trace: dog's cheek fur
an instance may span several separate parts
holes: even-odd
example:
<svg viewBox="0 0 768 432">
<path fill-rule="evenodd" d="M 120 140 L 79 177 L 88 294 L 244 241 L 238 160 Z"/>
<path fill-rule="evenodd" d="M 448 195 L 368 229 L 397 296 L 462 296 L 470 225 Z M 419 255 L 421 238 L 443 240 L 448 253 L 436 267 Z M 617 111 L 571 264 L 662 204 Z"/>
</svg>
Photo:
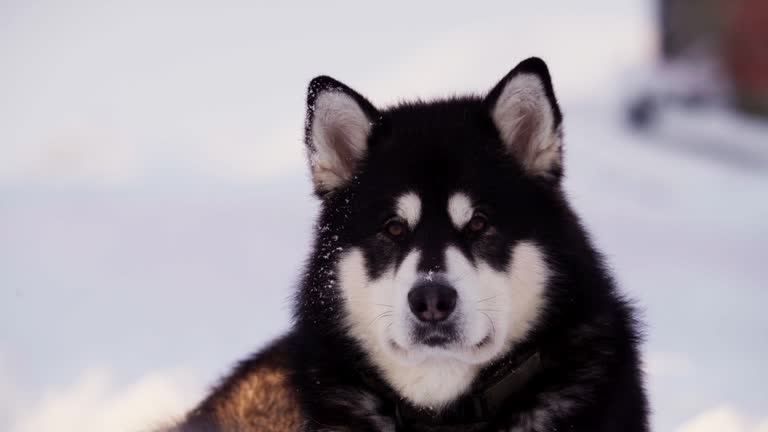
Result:
<svg viewBox="0 0 768 432">
<path fill-rule="evenodd" d="M 411 250 L 397 267 L 392 263 L 384 270 L 377 273 L 375 278 L 371 277 L 370 264 L 364 251 L 359 248 L 353 248 L 340 259 L 338 267 L 339 286 L 344 302 L 344 324 L 353 338 L 377 366 L 390 363 L 394 355 L 391 340 L 402 346 L 407 346 L 411 343 L 410 310 L 407 301 L 407 293 L 416 281 L 417 273 L 416 267 L 421 253 L 417 250 Z M 419 361 L 420 358 L 404 359 L 400 361 Z"/>
<path fill-rule="evenodd" d="M 388 324 L 392 319 L 394 304 L 394 269 L 384 270 L 379 274 L 374 288 L 374 281 L 370 280 L 367 263 L 364 252 L 359 248 L 353 248 L 341 257 L 338 264 L 339 284 L 344 303 L 344 324 L 348 329 L 351 336 L 363 347 L 365 351 L 373 354 L 380 350 L 382 334 L 379 329 L 381 324 Z"/>
<path fill-rule="evenodd" d="M 546 295 L 545 290 L 550 278 L 550 271 L 546 261 L 545 255 L 541 248 L 531 241 L 524 241 L 517 244 L 513 251 L 510 267 L 507 273 L 507 285 L 510 298 L 511 310 L 508 328 L 507 342 L 510 346 L 524 339 L 542 314 L 545 304 Z"/>
<path fill-rule="evenodd" d="M 545 255 L 541 248 L 531 241 L 521 241 L 511 248 L 510 258 L 502 271 L 479 258 L 474 266 L 455 248 L 449 248 L 446 254 L 449 279 L 456 281 L 455 286 L 460 293 L 462 313 L 465 317 L 465 336 L 471 343 L 479 343 L 490 331 L 494 332 L 492 345 L 479 348 L 472 359 L 467 359 L 479 363 L 487 363 L 507 351 L 526 337 L 541 315 L 546 303 L 546 289 L 549 279 L 550 270 L 547 265 Z"/>
</svg>

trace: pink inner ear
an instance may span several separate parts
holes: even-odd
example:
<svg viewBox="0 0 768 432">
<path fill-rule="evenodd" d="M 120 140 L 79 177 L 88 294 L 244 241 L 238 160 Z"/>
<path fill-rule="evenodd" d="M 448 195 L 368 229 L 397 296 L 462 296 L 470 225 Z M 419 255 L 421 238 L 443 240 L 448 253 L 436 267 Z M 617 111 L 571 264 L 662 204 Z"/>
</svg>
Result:
<svg viewBox="0 0 768 432">
<path fill-rule="evenodd" d="M 554 167 L 559 166 L 560 162 L 560 142 L 558 133 L 555 129 L 553 109 L 547 97 L 542 82 L 538 76 L 530 74 L 523 74 L 511 78 L 506 84 L 498 98 L 492 112 L 492 117 L 499 131 L 503 142 L 510 154 L 517 158 L 526 170 L 532 175 L 549 175 Z"/>
<path fill-rule="evenodd" d="M 328 191 L 340 186 L 350 178 L 356 169 L 356 165 L 364 156 L 366 151 L 368 135 L 370 131 L 370 121 L 363 110 L 354 98 L 340 91 L 327 91 L 318 95 L 313 107 L 314 113 L 312 118 L 310 155 L 314 181 L 319 190 Z"/>
<path fill-rule="evenodd" d="M 508 145 L 509 149 L 513 154 L 516 157 L 526 165 L 532 163 L 537 153 L 533 135 L 539 126 L 540 122 L 535 115 L 531 115 L 528 113 L 523 113 L 519 118 L 518 123 L 513 141 Z"/>
<path fill-rule="evenodd" d="M 328 143 L 335 153 L 339 164 L 335 171 L 340 176 L 342 176 L 353 171 L 360 155 L 355 155 L 352 139 L 341 127 L 335 127 L 333 130 L 327 131 L 328 135 Z"/>
</svg>

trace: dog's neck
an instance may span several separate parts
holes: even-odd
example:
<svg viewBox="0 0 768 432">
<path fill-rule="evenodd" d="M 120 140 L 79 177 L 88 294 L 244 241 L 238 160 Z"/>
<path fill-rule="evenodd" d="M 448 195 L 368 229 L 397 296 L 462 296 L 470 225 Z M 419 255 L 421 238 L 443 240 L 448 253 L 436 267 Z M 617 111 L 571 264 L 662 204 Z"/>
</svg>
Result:
<svg viewBox="0 0 768 432">
<path fill-rule="evenodd" d="M 362 373 L 361 377 L 368 388 L 385 401 L 383 406 L 394 419 L 398 431 L 427 430 L 431 431 L 452 430 L 480 430 L 496 421 L 501 408 L 510 402 L 520 397 L 533 379 L 542 369 L 541 353 L 536 348 L 527 348 L 513 353 L 496 362 L 479 373 L 469 392 L 455 401 L 439 409 L 418 407 L 410 403 L 400 395 L 369 375 Z"/>
</svg>

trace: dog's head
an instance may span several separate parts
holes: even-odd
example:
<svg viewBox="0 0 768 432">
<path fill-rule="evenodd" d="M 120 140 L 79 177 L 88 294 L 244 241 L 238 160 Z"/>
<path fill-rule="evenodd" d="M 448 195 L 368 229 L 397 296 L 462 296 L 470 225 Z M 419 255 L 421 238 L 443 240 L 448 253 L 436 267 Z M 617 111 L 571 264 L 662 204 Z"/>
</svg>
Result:
<svg viewBox="0 0 768 432">
<path fill-rule="evenodd" d="M 485 96 L 403 104 L 381 111 L 359 94 L 329 77 L 314 78 L 309 87 L 306 141 L 314 188 L 323 203 L 317 254 L 333 255 L 332 262 L 322 268 L 343 299 L 344 325 L 394 388 L 417 405 L 445 405 L 467 389 L 478 370 L 524 339 L 545 308 L 546 286 L 551 274 L 540 240 L 547 233 L 544 227 L 558 203 L 561 168 L 561 117 L 546 65 L 539 59 L 528 59 L 517 66 Z"/>
</svg>

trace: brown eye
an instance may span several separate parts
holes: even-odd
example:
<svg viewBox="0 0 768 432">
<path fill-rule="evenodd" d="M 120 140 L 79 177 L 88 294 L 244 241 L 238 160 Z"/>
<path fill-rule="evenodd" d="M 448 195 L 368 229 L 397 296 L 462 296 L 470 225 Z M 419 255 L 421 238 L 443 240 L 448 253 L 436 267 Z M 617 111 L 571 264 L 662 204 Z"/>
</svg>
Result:
<svg viewBox="0 0 768 432">
<path fill-rule="evenodd" d="M 385 228 L 385 232 L 392 238 L 400 238 L 405 235 L 407 231 L 407 227 L 401 220 L 393 219 L 386 223 Z"/>
<path fill-rule="evenodd" d="M 480 213 L 476 213 L 470 220 L 467 225 L 468 230 L 473 233 L 480 233 L 486 229 L 488 225 L 488 219 L 484 214 Z"/>
</svg>

